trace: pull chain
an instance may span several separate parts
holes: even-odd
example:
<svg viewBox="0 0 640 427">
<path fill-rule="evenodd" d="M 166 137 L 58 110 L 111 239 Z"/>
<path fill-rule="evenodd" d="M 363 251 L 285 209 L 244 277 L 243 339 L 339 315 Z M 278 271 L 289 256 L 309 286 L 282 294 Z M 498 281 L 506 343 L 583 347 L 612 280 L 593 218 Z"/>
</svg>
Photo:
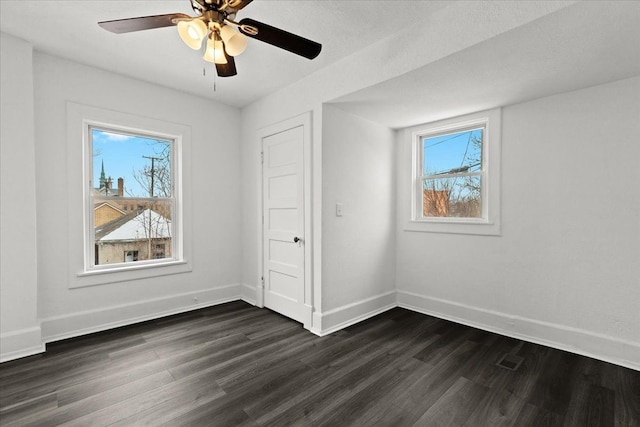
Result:
<svg viewBox="0 0 640 427">
<path fill-rule="evenodd" d="M 214 73 L 213 80 L 213 91 L 215 94 L 216 90 L 216 79 L 217 73 Z M 207 64 L 203 65 L 203 76 L 206 77 L 206 65 Z"/>
</svg>

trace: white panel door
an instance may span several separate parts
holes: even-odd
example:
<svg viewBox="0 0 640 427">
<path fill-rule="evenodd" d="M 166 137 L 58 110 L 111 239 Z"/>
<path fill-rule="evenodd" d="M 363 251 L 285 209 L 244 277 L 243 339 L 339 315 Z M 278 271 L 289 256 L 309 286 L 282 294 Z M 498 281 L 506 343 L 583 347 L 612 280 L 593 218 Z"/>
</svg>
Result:
<svg viewBox="0 0 640 427">
<path fill-rule="evenodd" d="M 264 303 L 266 307 L 305 324 L 310 322 L 310 310 L 305 305 L 305 262 L 304 185 L 304 126 L 297 126 L 262 139 L 263 159 L 263 253 Z"/>
</svg>

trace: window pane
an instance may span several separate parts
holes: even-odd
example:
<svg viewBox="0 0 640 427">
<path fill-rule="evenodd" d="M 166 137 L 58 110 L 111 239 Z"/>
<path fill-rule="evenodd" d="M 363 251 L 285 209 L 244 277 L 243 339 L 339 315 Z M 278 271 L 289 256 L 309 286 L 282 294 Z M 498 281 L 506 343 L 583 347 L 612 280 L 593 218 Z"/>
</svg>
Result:
<svg viewBox="0 0 640 427">
<path fill-rule="evenodd" d="M 154 139 L 152 138 L 115 132 L 92 128 L 93 172 L 94 185 L 102 195 L 112 196 L 120 191 L 120 196 L 129 197 L 171 197 L 171 141 Z"/>
<path fill-rule="evenodd" d="M 172 215 L 173 209 L 171 173 L 171 141 L 113 132 L 92 128 L 91 133 L 92 138 L 94 185 L 92 190 L 94 230 L 94 265 L 100 265 L 139 261 L 172 257 Z"/>
<path fill-rule="evenodd" d="M 482 160 L 482 152 L 483 128 L 446 134 L 432 137 L 426 137 L 422 139 L 423 153 L 423 175 L 431 175 L 446 174 L 462 172 L 472 172 L 481 170 Z"/>
<path fill-rule="evenodd" d="M 482 216 L 481 201 L 481 177 L 478 175 L 458 177 L 449 177 L 426 179 L 423 182 L 423 217 L 451 217 L 478 218 Z"/>
</svg>

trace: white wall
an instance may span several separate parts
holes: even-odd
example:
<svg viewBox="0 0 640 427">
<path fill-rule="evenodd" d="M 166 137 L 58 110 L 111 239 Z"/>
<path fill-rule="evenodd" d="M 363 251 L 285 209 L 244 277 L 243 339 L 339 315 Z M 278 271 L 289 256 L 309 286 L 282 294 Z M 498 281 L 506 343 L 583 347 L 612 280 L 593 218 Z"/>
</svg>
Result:
<svg viewBox="0 0 640 427">
<path fill-rule="evenodd" d="M 33 94 L 32 49 L 28 43 L 5 34 L 0 34 L 0 75 L 1 79 L 0 136 L 0 291 L 0 361 L 42 351 L 41 334 L 37 313 L 37 270 L 35 166 Z"/>
<path fill-rule="evenodd" d="M 395 305 L 395 146 L 395 135 L 393 131 L 380 125 L 353 115 L 327 104 L 323 106 L 322 153 L 322 301 L 321 330 L 325 332 L 348 324 Z M 342 204 L 342 216 L 336 216 L 336 203 Z"/>
<path fill-rule="evenodd" d="M 345 95 L 403 74 L 451 55 L 574 3 L 570 2 L 454 2 L 431 17 L 427 26 L 421 16 L 417 16 L 402 29 L 397 29 L 388 37 L 305 78 L 242 109 L 242 170 L 243 230 L 242 281 L 245 286 L 245 298 L 251 299 L 260 280 L 259 263 L 259 170 L 259 146 L 257 130 L 312 110 L 313 130 L 313 169 L 312 173 L 313 199 L 313 265 L 306 267 L 313 268 L 314 307 L 316 320 L 325 312 L 324 301 L 338 304 L 334 296 L 327 295 L 323 277 L 324 269 L 315 267 L 324 265 L 323 209 L 332 210 L 334 201 L 324 202 L 323 155 L 324 110 L 323 104 Z"/>
<path fill-rule="evenodd" d="M 240 210 L 240 111 L 208 100 L 33 51 L 32 45 L 8 35 L 1 34 L 2 88 L 1 132 L 2 137 L 1 226 L 1 361 L 42 351 L 44 342 L 108 328 L 234 299 L 240 298 L 241 223 L 236 213 Z M 80 146 L 69 142 L 74 136 L 67 126 L 67 103 L 72 103 L 186 126 L 190 134 L 190 156 L 184 175 L 185 215 L 193 237 L 188 241 L 190 272 L 86 287 L 68 262 L 82 254 L 81 195 L 73 190 L 81 187 L 82 169 Z"/>
<path fill-rule="evenodd" d="M 404 218 L 398 218 L 397 243 L 397 286 L 400 305 L 481 327 L 640 368 L 640 190 L 640 168 L 637 163 L 640 156 L 640 77 L 638 77 L 503 108 L 502 159 L 502 237 L 491 237 L 412 232 L 402 230 Z M 404 211 L 409 202 L 406 186 L 410 162 L 406 141 L 401 140 L 398 161 L 398 211 Z"/>
<path fill-rule="evenodd" d="M 239 186 L 239 111 L 204 99 L 36 52 L 34 59 L 35 115 L 35 162 L 37 203 L 38 281 L 39 314 L 45 340 L 57 339 L 236 298 L 239 294 L 240 222 L 236 215 L 240 209 Z M 82 283 L 70 266 L 69 259 L 77 258 L 82 251 L 81 222 L 66 219 L 78 218 L 80 197 L 73 189 L 78 188 L 82 173 L 81 156 L 66 139 L 74 137 L 67 130 L 67 102 L 179 124 L 189 127 L 191 135 L 190 166 L 185 172 L 185 214 L 193 236 L 190 242 L 192 271 L 186 273 L 86 287 L 73 288 Z"/>
</svg>

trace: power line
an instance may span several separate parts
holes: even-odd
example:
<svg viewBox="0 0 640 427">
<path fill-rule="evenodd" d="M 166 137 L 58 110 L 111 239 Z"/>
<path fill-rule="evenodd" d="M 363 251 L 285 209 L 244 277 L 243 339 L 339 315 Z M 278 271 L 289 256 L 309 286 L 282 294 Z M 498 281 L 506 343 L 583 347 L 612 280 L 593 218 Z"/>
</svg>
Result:
<svg viewBox="0 0 640 427">
<path fill-rule="evenodd" d="M 455 134 L 455 135 L 451 137 L 424 147 L 424 149 L 432 147 L 443 143 L 459 137 L 464 135 L 466 132 L 464 133 Z M 426 138 L 427 140 L 430 139 L 434 139 L 432 138 Z M 474 132 L 472 131 L 467 132 L 469 133 Z"/>
<path fill-rule="evenodd" d="M 467 154 L 471 139 L 472 135 L 472 132 L 469 132 L 469 135 L 465 150 L 460 166 L 461 167 L 463 166 L 464 162 L 465 159 Z"/>
<path fill-rule="evenodd" d="M 456 168 L 440 171 L 431 174 L 432 176 L 439 175 L 451 174 L 468 172 L 468 170 L 474 167 L 481 165 L 481 161 L 477 163 L 473 164 Z"/>
</svg>

